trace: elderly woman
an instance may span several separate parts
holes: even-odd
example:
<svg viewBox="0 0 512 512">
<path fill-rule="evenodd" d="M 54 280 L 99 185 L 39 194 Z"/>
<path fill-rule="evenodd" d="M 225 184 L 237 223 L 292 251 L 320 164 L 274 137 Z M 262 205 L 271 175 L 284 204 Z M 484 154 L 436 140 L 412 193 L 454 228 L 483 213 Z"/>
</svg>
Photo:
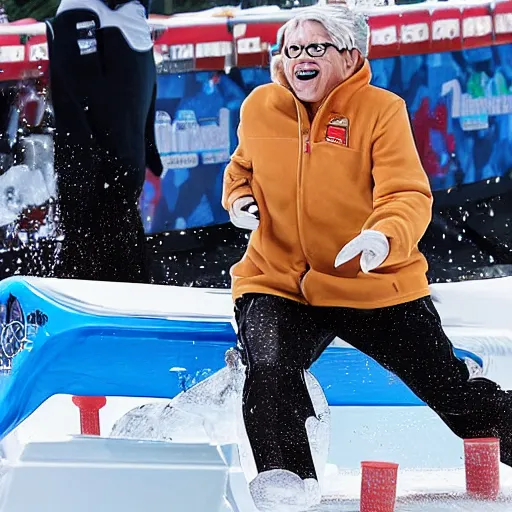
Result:
<svg viewBox="0 0 512 512">
<path fill-rule="evenodd" d="M 320 499 L 307 435 L 306 420 L 314 415 L 303 374 L 337 335 L 397 375 L 461 437 L 500 437 L 503 463 L 512 464 L 512 396 L 484 378 L 471 378 L 466 364 L 455 356 L 428 292 L 426 261 L 417 246 L 431 219 L 432 193 L 416 150 L 404 101 L 392 93 L 370 85 L 371 71 L 367 60 L 369 29 L 363 16 L 341 6 L 311 8 L 301 11 L 281 28 L 278 37 L 279 53 L 272 64 L 273 83 L 255 89 L 242 106 L 238 147 L 225 173 L 223 203 L 236 226 L 253 230 L 245 257 L 231 269 L 239 342 L 247 367 L 243 406 L 245 425 L 259 473 L 250 486 L 259 510 L 278 510 L 274 498 L 278 496 L 286 510 L 302 510 Z"/>
</svg>

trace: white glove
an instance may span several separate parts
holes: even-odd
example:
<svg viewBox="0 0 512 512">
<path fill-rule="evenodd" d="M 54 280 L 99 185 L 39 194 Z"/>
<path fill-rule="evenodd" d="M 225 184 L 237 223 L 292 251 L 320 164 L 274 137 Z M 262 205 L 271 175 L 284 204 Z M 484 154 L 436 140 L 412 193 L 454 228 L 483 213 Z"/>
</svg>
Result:
<svg viewBox="0 0 512 512">
<path fill-rule="evenodd" d="M 334 266 L 337 267 L 351 260 L 361 253 L 360 264 L 361 269 L 365 274 L 379 267 L 385 261 L 389 254 L 389 242 L 386 236 L 381 232 L 373 230 L 366 230 L 348 243 L 338 254 L 335 260 Z"/>
<path fill-rule="evenodd" d="M 257 229 L 259 225 L 259 209 L 253 196 L 245 196 L 235 200 L 232 205 L 229 211 L 230 219 L 231 221 L 236 227 L 253 231 Z"/>
</svg>

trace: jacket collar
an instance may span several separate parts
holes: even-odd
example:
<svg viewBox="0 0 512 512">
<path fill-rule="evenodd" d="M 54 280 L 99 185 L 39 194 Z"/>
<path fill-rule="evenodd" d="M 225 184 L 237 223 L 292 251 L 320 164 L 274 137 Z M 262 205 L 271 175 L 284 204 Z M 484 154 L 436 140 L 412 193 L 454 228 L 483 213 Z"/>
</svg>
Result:
<svg viewBox="0 0 512 512">
<path fill-rule="evenodd" d="M 363 66 L 355 73 L 346 80 L 340 84 L 334 89 L 329 94 L 324 102 L 325 104 L 333 96 L 337 95 L 341 91 L 346 91 L 351 95 L 355 92 L 362 87 L 367 85 L 370 83 L 372 76 L 369 61 L 365 59 Z"/>
<path fill-rule="evenodd" d="M 334 88 L 321 103 L 326 103 L 326 100 L 342 88 L 354 87 L 354 89 L 358 89 L 361 87 L 370 83 L 372 77 L 370 65 L 368 59 L 365 59 L 363 66 L 355 73 L 346 80 Z M 291 86 L 286 78 L 281 61 L 278 65 L 273 64 L 272 81 L 290 91 L 295 96 L 291 87 Z"/>
<path fill-rule="evenodd" d="M 363 66 L 355 73 L 346 80 L 333 89 L 320 104 L 315 116 L 315 117 L 319 115 L 331 105 L 333 101 L 339 97 L 343 98 L 344 102 L 349 101 L 353 94 L 363 87 L 368 85 L 371 80 L 371 68 L 368 60 L 365 60 Z"/>
<path fill-rule="evenodd" d="M 372 77 L 370 65 L 368 59 L 365 59 L 363 66 L 355 73 L 346 80 L 333 89 L 320 104 L 315 114 L 315 119 L 321 117 L 323 113 L 326 109 L 330 109 L 330 105 L 338 98 L 343 98 L 343 103 L 348 102 L 353 95 L 360 89 L 370 83 Z M 297 98 L 288 82 L 285 80 L 284 73 L 280 73 L 279 76 L 274 78 L 274 82 L 285 89 L 292 94 L 297 106 L 303 117 L 307 118 L 306 105 Z"/>
</svg>

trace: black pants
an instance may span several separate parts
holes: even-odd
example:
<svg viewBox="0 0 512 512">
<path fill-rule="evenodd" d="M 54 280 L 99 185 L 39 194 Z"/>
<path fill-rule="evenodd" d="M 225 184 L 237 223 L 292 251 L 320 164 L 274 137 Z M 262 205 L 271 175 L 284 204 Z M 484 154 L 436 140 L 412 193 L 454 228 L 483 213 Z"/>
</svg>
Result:
<svg viewBox="0 0 512 512">
<path fill-rule="evenodd" d="M 393 307 L 370 310 L 308 306 L 276 296 L 252 294 L 237 300 L 235 310 L 239 331 L 239 341 L 247 371 L 243 400 L 243 415 L 248 436 L 259 472 L 274 469 L 288 469 L 303 478 L 316 478 L 305 426 L 306 419 L 315 414 L 305 383 L 304 373 L 337 335 L 341 338 L 372 358 L 400 378 L 421 399 L 437 413 L 453 432 L 461 438 L 500 437 L 502 462 L 512 466 L 512 395 L 485 378 L 470 379 L 467 365 L 455 356 L 453 347 L 442 329 L 440 318 L 430 298 L 425 298 Z"/>
<path fill-rule="evenodd" d="M 149 277 L 145 245 L 145 235 L 138 207 L 138 202 L 144 181 L 146 164 L 156 153 L 154 142 L 154 105 L 156 90 L 156 73 L 152 50 L 138 53 L 128 45 L 120 30 L 114 27 L 101 28 L 97 14 L 86 10 L 74 10 L 61 13 L 49 24 L 48 35 L 50 54 L 51 88 L 56 127 L 55 142 L 55 168 L 57 177 L 60 224 L 65 237 L 55 270 L 56 277 L 110 281 L 147 282 Z M 88 22 L 94 23 L 92 29 L 82 27 Z"/>
</svg>

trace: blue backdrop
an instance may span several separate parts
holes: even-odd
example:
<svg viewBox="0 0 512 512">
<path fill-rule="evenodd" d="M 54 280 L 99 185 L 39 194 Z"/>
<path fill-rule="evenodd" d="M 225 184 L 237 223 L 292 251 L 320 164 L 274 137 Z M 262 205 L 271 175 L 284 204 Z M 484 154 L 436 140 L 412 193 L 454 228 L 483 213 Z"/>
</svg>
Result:
<svg viewBox="0 0 512 512">
<path fill-rule="evenodd" d="M 458 183 L 470 183 L 502 176 L 512 169 L 512 44 L 461 51 L 372 60 L 373 84 L 391 90 L 404 98 L 408 105 L 419 151 L 434 190 L 446 189 Z M 156 130 L 158 143 L 166 171 L 162 184 L 162 193 L 158 200 L 150 183 L 146 183 L 141 204 L 148 233 L 220 224 L 228 221 L 228 216 L 220 205 L 223 170 L 237 142 L 236 131 L 241 103 L 253 88 L 270 80 L 268 68 L 234 69 L 229 76 L 220 71 L 159 75 Z"/>
</svg>

